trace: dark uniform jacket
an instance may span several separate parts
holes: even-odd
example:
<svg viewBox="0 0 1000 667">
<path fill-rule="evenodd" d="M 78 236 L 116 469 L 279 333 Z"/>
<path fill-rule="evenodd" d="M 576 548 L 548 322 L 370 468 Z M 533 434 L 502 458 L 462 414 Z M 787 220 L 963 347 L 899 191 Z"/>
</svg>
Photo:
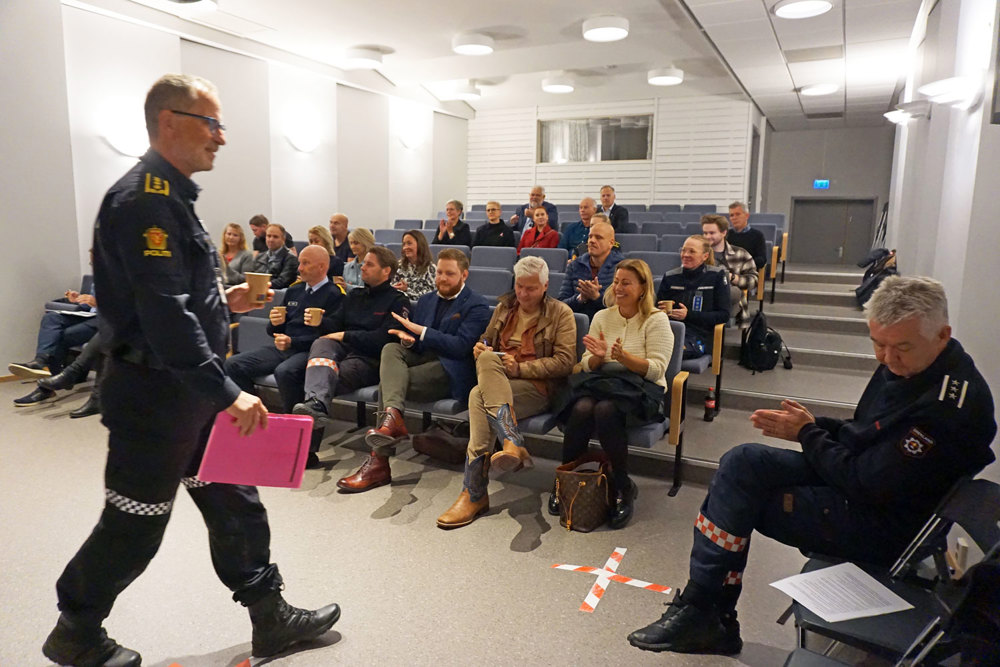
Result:
<svg viewBox="0 0 1000 667">
<path fill-rule="evenodd" d="M 664 275 L 656 297 L 657 301 L 672 300 L 685 306 L 689 311 L 683 321 L 687 329 L 691 330 L 710 346 L 716 324 L 728 322 L 730 314 L 730 297 L 728 275 L 726 270 L 721 267 L 704 264 L 699 268 L 691 270 L 680 267 L 667 271 Z"/>
<path fill-rule="evenodd" d="M 805 457 L 821 478 L 856 504 L 881 507 L 904 542 L 914 535 L 949 488 L 963 475 L 974 475 L 995 459 L 990 446 L 996 432 L 993 400 L 988 386 L 958 341 L 952 339 L 933 363 L 921 373 L 908 379 L 895 375 L 884 365 L 877 369 L 861 397 L 852 420 L 817 418 L 816 423 L 805 425 L 797 435 Z"/>
<path fill-rule="evenodd" d="M 452 397 L 465 404 L 472 388 L 476 383 L 476 372 L 472 349 L 479 340 L 491 316 L 490 306 L 485 299 L 466 284 L 462 291 L 445 308 L 438 327 L 433 328 L 433 322 L 440 298 L 436 291 L 424 295 L 417 301 L 412 319 L 415 323 L 428 327 L 422 339 L 416 342 L 412 349 L 418 352 L 432 352 L 438 355 L 442 366 L 448 375 Z"/>
<path fill-rule="evenodd" d="M 193 210 L 199 187 L 152 149 L 104 195 L 95 226 L 94 251 L 95 291 L 100 294 L 99 322 L 105 353 L 154 368 L 164 368 L 211 403 L 216 412 L 232 405 L 241 389 L 224 374 L 222 364 L 227 351 L 229 336 L 229 315 L 222 286 L 219 254 Z"/>
<path fill-rule="evenodd" d="M 305 282 L 297 282 L 285 291 L 283 304 L 286 308 L 286 318 L 283 324 L 276 326 L 268 322 L 267 331 L 268 335 L 284 334 L 291 338 L 289 352 L 308 352 L 312 343 L 319 335 L 320 328 L 305 324 L 304 317 L 307 308 L 321 308 L 325 310 L 324 314 L 334 312 L 345 297 L 343 289 L 329 280 L 310 294 L 305 294 L 308 286 Z"/>
<path fill-rule="evenodd" d="M 391 316 L 393 312 L 404 316 L 408 314 L 409 302 L 405 295 L 392 287 L 388 280 L 374 287 L 365 286 L 350 290 L 337 309 L 331 313 L 326 313 L 319 328 L 319 336 L 340 331 L 345 332 L 343 343 L 353 352 L 362 356 L 379 359 L 382 347 L 389 342 L 399 341 L 396 336 L 388 333 L 389 329 L 399 328 L 401 325 Z"/>
<path fill-rule="evenodd" d="M 296 281 L 298 266 L 298 260 L 287 248 L 283 247 L 278 250 L 274 261 L 270 263 L 267 250 L 258 254 L 250 271 L 256 273 L 269 273 L 271 277 L 271 289 L 283 289 L 287 288 Z"/>
<path fill-rule="evenodd" d="M 583 313 L 592 318 L 595 313 L 604 308 L 603 297 L 606 290 L 613 281 L 616 267 L 619 262 L 625 258 L 618 246 L 613 246 L 608 256 L 598 271 L 597 278 L 600 285 L 600 295 L 596 300 L 588 301 L 582 301 L 576 291 L 579 280 L 592 280 L 592 272 L 589 253 L 582 254 L 569 263 L 559 292 L 558 299 L 567 305 L 575 312 Z"/>
</svg>

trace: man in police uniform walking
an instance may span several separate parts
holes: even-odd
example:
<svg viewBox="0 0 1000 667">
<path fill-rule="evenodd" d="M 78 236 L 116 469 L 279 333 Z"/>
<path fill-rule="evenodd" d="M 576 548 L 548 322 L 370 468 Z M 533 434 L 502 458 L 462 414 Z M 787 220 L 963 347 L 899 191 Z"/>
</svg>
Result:
<svg viewBox="0 0 1000 667">
<path fill-rule="evenodd" d="M 929 278 L 893 276 L 883 282 L 865 307 L 876 358 L 881 363 L 862 395 L 852 420 L 816 418 L 797 402 L 786 399 L 778 410 L 756 410 L 750 420 L 764 435 L 801 443 L 801 452 L 746 443 L 724 454 L 695 523 L 688 584 L 659 620 L 628 635 L 631 644 L 644 650 L 731 654 L 739 653 L 742 647 L 735 607 L 740 594 L 753 530 L 799 549 L 873 563 L 892 564 L 956 481 L 975 474 L 995 459 L 990 447 L 997 429 L 991 392 L 969 356 L 951 335 L 943 285 Z"/>
<path fill-rule="evenodd" d="M 103 422 L 109 429 L 109 448 L 105 474 L 105 506 L 96 527 L 56 582 L 61 616 L 42 648 L 46 657 L 61 665 L 139 666 L 141 656 L 109 639 L 102 626 L 117 597 L 146 567 L 159 547 L 179 484 L 183 483 L 206 521 L 214 568 L 237 602 L 248 606 L 253 628 L 252 655 L 269 656 L 326 632 L 341 616 L 336 603 L 312 612 L 289 606 L 281 596 L 282 579 L 270 559 L 268 518 L 254 487 L 202 482 L 195 477 L 214 416 L 224 409 L 244 435 L 266 426 L 267 411 L 258 397 L 242 391 L 222 372 L 228 334 L 227 306 L 236 313 L 251 309 L 246 284 L 223 292 L 216 250 L 192 208 L 199 189 L 190 179 L 194 172 L 212 170 L 216 152 L 225 142 L 216 88 L 207 80 L 185 75 L 166 75 L 153 85 L 145 101 L 145 117 L 151 147 L 136 166 L 107 192 L 95 225 L 94 264 L 96 288 L 102 296 L 100 327 L 109 359 L 102 384 Z"/>
</svg>

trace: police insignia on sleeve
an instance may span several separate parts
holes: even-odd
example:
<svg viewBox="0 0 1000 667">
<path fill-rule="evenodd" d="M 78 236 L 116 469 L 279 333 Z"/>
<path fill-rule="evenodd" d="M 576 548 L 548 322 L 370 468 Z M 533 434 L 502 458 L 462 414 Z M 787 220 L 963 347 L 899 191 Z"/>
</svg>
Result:
<svg viewBox="0 0 1000 667">
<path fill-rule="evenodd" d="M 145 192 L 148 193 L 158 194 L 168 196 L 170 191 L 169 182 L 162 178 L 146 172 L 145 177 Z"/>
<path fill-rule="evenodd" d="M 147 249 L 143 251 L 143 256 L 150 257 L 171 257 L 172 253 L 167 247 L 167 240 L 168 236 L 161 227 L 154 226 L 147 229 L 143 234 L 146 241 Z"/>
<path fill-rule="evenodd" d="M 904 455 L 915 458 L 921 458 L 927 454 L 935 445 L 935 441 L 929 436 L 914 426 L 900 442 L 898 446 L 900 450 Z"/>
</svg>

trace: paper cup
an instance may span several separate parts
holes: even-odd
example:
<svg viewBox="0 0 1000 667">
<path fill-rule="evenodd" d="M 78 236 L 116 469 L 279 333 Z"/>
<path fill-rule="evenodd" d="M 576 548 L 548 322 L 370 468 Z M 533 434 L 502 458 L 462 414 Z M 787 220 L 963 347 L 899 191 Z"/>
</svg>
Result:
<svg viewBox="0 0 1000 667">
<path fill-rule="evenodd" d="M 250 289 L 249 299 L 251 303 L 258 305 L 263 304 L 267 301 L 269 283 L 271 278 L 270 274 L 264 273 L 258 273 L 246 272 L 245 277 Z"/>
<path fill-rule="evenodd" d="M 321 308 L 307 308 L 305 311 L 305 316 L 304 320 L 306 325 L 315 327 L 320 325 L 325 310 Z"/>
<path fill-rule="evenodd" d="M 283 321 L 286 317 L 286 310 L 287 310 L 285 306 L 273 306 L 270 312 L 274 312 L 278 314 Z"/>
<path fill-rule="evenodd" d="M 668 311 L 672 310 L 674 306 L 674 300 L 664 300 L 659 302 L 658 306 L 662 309 Z"/>
</svg>

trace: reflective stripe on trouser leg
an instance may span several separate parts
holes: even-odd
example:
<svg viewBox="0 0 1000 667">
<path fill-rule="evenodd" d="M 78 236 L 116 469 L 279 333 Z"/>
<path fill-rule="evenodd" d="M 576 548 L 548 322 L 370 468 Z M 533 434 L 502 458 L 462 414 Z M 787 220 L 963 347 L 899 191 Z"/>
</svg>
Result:
<svg viewBox="0 0 1000 667">
<path fill-rule="evenodd" d="M 306 400 L 317 399 L 325 403 L 329 400 L 330 396 L 334 395 L 339 375 L 339 366 L 336 360 L 320 357 L 309 359 L 306 367 L 304 387 Z"/>
</svg>

